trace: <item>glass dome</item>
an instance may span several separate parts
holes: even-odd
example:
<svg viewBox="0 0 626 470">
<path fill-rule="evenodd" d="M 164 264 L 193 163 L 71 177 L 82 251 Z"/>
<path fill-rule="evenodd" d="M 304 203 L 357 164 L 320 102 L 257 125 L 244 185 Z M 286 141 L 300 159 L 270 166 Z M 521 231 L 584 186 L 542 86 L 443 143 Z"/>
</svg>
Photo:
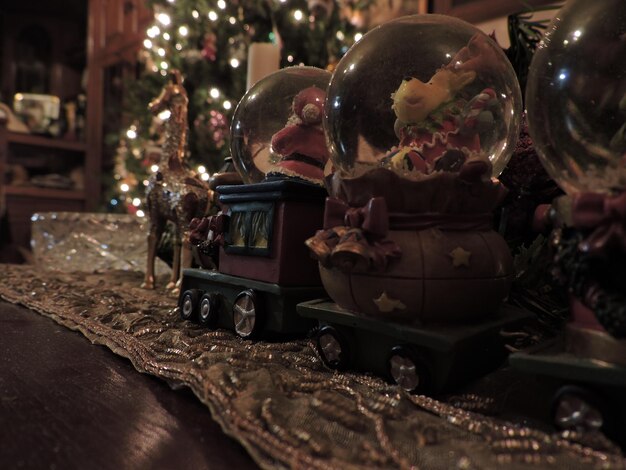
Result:
<svg viewBox="0 0 626 470">
<path fill-rule="evenodd" d="M 245 183 L 258 183 L 268 176 L 281 176 L 294 177 L 321 183 L 323 176 L 323 169 L 328 159 L 328 153 L 321 124 L 323 113 L 325 94 L 331 75 L 327 70 L 311 67 L 298 66 L 282 69 L 262 79 L 252 86 L 240 101 L 235 111 L 231 127 L 231 152 L 235 166 Z"/>
<path fill-rule="evenodd" d="M 530 132 L 546 170 L 568 194 L 584 191 L 607 192 L 626 190 L 626 2 L 619 0 L 587 1 L 572 0 L 561 10 L 551 24 L 532 61 L 528 81 L 526 100 Z"/>
<path fill-rule="evenodd" d="M 458 171 L 468 158 L 476 158 L 491 162 L 492 175 L 498 175 L 504 168 L 514 149 L 519 131 L 521 111 L 521 95 L 515 74 L 508 60 L 498 45 L 482 32 L 462 20 L 440 15 L 416 15 L 397 19 L 373 29 L 351 48 L 338 64 L 328 90 L 324 124 L 334 166 L 349 174 L 373 167 L 385 167 L 411 179 L 441 171 Z"/>
</svg>

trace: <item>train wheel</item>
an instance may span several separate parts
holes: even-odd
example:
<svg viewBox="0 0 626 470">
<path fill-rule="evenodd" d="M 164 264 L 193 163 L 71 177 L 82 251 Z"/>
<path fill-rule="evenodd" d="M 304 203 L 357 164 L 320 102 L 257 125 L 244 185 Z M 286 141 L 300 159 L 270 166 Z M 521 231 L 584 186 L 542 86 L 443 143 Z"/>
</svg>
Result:
<svg viewBox="0 0 626 470">
<path fill-rule="evenodd" d="M 180 296 L 179 301 L 180 315 L 183 320 L 187 320 L 194 321 L 197 316 L 198 300 L 201 292 L 197 289 L 191 289 L 186 291 Z"/>
<path fill-rule="evenodd" d="M 556 427 L 563 430 L 576 430 L 597 431 L 606 426 L 606 413 L 604 413 L 599 398 L 590 391 L 582 387 L 571 385 L 561 387 L 556 393 L 553 402 L 553 419 Z"/>
<path fill-rule="evenodd" d="M 198 318 L 200 323 L 212 329 L 216 327 L 219 314 L 219 296 L 215 293 L 210 293 L 202 296 L 199 306 Z"/>
<path fill-rule="evenodd" d="M 388 362 L 389 374 L 394 382 L 407 392 L 414 392 L 423 393 L 427 390 L 429 377 L 428 370 L 423 360 L 410 347 L 402 346 L 396 346 L 390 351 Z"/>
<path fill-rule="evenodd" d="M 257 333 L 260 328 L 260 312 L 258 306 L 257 297 L 254 290 L 246 290 L 239 293 L 233 305 L 232 313 L 236 334 L 243 338 L 251 338 Z"/>
<path fill-rule="evenodd" d="M 347 342 L 334 327 L 328 325 L 323 327 L 318 331 L 316 339 L 317 350 L 325 364 L 331 368 L 341 370 L 347 368 L 349 361 L 349 347 Z"/>
</svg>

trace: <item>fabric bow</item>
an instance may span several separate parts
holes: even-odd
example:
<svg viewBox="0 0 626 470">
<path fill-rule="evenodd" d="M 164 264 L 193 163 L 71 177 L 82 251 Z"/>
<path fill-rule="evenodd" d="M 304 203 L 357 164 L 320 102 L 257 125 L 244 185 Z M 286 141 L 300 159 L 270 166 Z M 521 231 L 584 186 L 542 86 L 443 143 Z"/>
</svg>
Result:
<svg viewBox="0 0 626 470">
<path fill-rule="evenodd" d="M 389 229 L 389 217 L 385 200 L 383 197 L 375 197 L 370 199 L 365 206 L 358 208 L 351 207 L 342 200 L 329 196 L 326 200 L 324 219 L 324 228 L 329 229 L 339 226 L 345 226 L 362 229 L 365 233 L 370 234 L 376 237 L 384 237 L 387 233 Z"/>
<path fill-rule="evenodd" d="M 595 255 L 606 255 L 611 248 L 616 248 L 626 253 L 626 191 L 614 197 L 604 194 L 587 192 L 575 195 L 572 207 L 572 218 L 573 226 L 578 229 L 591 231 L 579 245 L 579 249 L 584 252 Z"/>
<path fill-rule="evenodd" d="M 326 267 L 336 267 L 343 271 L 365 272 L 371 270 L 381 272 L 385 271 L 390 260 L 401 256 L 401 250 L 394 241 L 385 239 L 389 229 L 389 216 L 384 198 L 380 197 L 371 198 L 364 207 L 353 208 L 340 199 L 329 197 L 326 201 L 324 220 L 324 230 L 319 231 L 312 237 L 305 242 L 316 258 Z"/>
</svg>

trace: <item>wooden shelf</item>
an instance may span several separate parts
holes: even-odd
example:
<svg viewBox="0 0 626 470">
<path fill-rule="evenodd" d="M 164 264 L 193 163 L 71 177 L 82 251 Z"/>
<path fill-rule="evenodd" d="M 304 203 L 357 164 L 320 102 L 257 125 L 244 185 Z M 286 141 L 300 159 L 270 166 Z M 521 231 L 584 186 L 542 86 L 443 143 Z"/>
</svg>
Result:
<svg viewBox="0 0 626 470">
<path fill-rule="evenodd" d="M 79 141 L 72 141 L 52 138 L 36 135 L 13 132 L 7 132 L 7 139 L 8 143 L 36 146 L 79 152 L 86 152 L 86 143 Z"/>
<path fill-rule="evenodd" d="M 5 194 L 9 195 L 42 198 L 57 199 L 66 199 L 81 200 L 85 199 L 85 191 L 37 187 L 35 186 L 15 186 L 9 185 L 5 187 Z"/>
</svg>

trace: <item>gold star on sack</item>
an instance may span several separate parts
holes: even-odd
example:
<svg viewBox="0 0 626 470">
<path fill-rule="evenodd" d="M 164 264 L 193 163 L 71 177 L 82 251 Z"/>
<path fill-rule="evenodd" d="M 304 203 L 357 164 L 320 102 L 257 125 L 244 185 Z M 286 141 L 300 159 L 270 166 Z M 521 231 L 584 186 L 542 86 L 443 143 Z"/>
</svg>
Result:
<svg viewBox="0 0 626 470">
<path fill-rule="evenodd" d="M 453 267 L 458 267 L 463 266 L 470 267 L 470 260 L 471 252 L 463 249 L 462 247 L 458 246 L 448 254 L 452 259 Z"/>
<path fill-rule="evenodd" d="M 377 306 L 379 310 L 384 313 L 389 313 L 396 309 L 402 310 L 406 309 L 406 305 L 399 300 L 395 299 L 389 297 L 386 292 L 383 292 L 378 299 L 373 299 L 373 301 Z"/>
</svg>

